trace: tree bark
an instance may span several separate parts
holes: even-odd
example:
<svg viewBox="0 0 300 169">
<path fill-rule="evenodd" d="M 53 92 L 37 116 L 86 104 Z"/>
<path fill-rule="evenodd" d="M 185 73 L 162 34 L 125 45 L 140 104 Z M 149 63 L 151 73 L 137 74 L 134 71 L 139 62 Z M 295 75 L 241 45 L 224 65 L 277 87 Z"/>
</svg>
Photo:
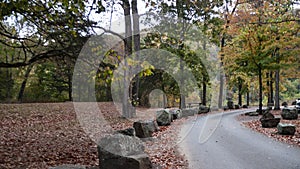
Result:
<svg viewBox="0 0 300 169">
<path fill-rule="evenodd" d="M 238 103 L 241 107 L 242 105 L 242 83 L 240 79 L 239 78 L 238 87 Z"/>
<path fill-rule="evenodd" d="M 280 110 L 280 105 L 279 96 L 279 92 L 280 88 L 279 90 L 280 75 L 280 70 L 276 70 L 275 75 L 275 102 L 274 109 L 276 110 Z"/>
<path fill-rule="evenodd" d="M 128 87 L 129 87 L 127 84 L 129 75 L 128 66 L 127 62 L 125 58 L 130 55 L 132 54 L 132 26 L 130 8 L 130 4 L 128 0 L 123 0 L 122 7 L 124 12 L 125 20 L 125 40 L 124 38 L 125 54 L 124 59 L 125 63 L 124 68 L 125 66 L 124 74 L 124 78 L 123 80 L 124 84 L 123 88 L 122 113 L 124 117 L 128 118 L 132 118 L 132 113 L 129 109 L 130 100 L 129 96 Z"/>
<path fill-rule="evenodd" d="M 133 25 L 134 43 L 134 48 L 135 54 L 137 59 L 135 60 L 139 60 L 140 44 L 140 33 L 139 18 L 137 4 L 137 0 L 132 0 L 132 9 Z M 139 87 L 140 80 L 139 75 L 136 75 L 135 89 L 135 93 L 133 94 L 135 102 L 138 102 L 139 98 L 138 99 Z M 137 67 L 141 66 L 138 63 Z"/>
<path fill-rule="evenodd" d="M 207 90 L 206 79 L 204 80 L 203 78 L 202 88 L 203 92 L 202 97 L 202 105 L 205 105 L 206 107 L 206 100 Z"/>
<path fill-rule="evenodd" d="M 247 86 L 247 91 L 246 96 L 247 100 L 246 98 L 247 102 L 247 106 L 251 105 L 250 104 L 250 99 L 249 86 Z"/>
<path fill-rule="evenodd" d="M 33 64 L 32 64 L 28 66 L 26 70 L 23 82 L 22 82 L 20 90 L 18 96 L 18 102 L 20 102 L 20 104 L 23 100 L 24 93 L 28 78 L 33 67 Z"/>
<path fill-rule="evenodd" d="M 261 114 L 262 110 L 262 104 L 263 98 L 262 94 L 263 90 L 262 92 L 263 88 L 262 75 L 262 69 L 259 65 L 258 69 L 259 83 L 259 111 Z"/>
</svg>

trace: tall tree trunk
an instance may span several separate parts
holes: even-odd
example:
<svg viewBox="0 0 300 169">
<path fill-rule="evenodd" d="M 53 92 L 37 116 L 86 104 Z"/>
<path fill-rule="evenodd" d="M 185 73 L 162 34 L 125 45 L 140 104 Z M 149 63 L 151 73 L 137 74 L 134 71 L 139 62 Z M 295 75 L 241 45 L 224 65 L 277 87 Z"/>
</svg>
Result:
<svg viewBox="0 0 300 169">
<path fill-rule="evenodd" d="M 223 104 L 223 98 L 224 82 L 224 75 L 221 71 L 220 74 L 220 80 L 219 95 L 218 104 L 218 108 L 222 108 Z M 221 48 L 222 50 L 225 46 L 225 37 L 222 37 L 221 44 Z M 220 67 L 224 66 L 223 65 L 223 57 L 225 56 L 221 55 L 221 60 Z"/>
<path fill-rule="evenodd" d="M 203 74 L 202 91 L 203 90 L 202 100 L 202 104 L 205 105 L 206 105 L 206 101 L 207 89 L 207 79 L 206 74 Z M 206 51 L 206 41 L 204 37 L 203 42 L 203 50 Z M 207 59 L 206 57 L 206 53 L 204 51 L 205 59 Z"/>
<path fill-rule="evenodd" d="M 271 70 L 270 75 L 270 100 L 273 105 L 274 103 L 274 96 L 273 83 L 273 73 Z"/>
<path fill-rule="evenodd" d="M 179 49 L 180 51 L 183 50 L 184 44 L 183 44 L 185 37 L 186 27 L 184 18 L 183 5 L 183 1 L 179 0 L 176 0 L 176 4 L 177 14 L 179 18 L 182 22 L 182 26 L 180 34 L 180 40 L 182 44 L 179 44 Z M 185 91 L 180 91 L 180 107 L 181 109 L 186 108 L 185 97 Z M 180 72 L 183 72 L 183 62 L 184 56 L 181 51 L 180 62 Z M 183 87 L 184 85 L 183 75 L 181 74 L 180 82 L 180 86 Z"/>
<path fill-rule="evenodd" d="M 137 0 L 132 0 L 132 7 L 133 25 L 134 43 L 134 49 L 137 60 L 139 60 L 140 44 L 140 33 L 139 18 L 137 4 Z M 139 98 L 138 98 L 140 78 L 139 79 L 139 75 L 136 75 L 135 89 L 134 98 L 135 102 L 138 102 Z M 139 64 L 136 66 L 140 66 Z"/>
<path fill-rule="evenodd" d="M 250 104 L 250 97 L 249 86 L 247 86 L 247 91 L 246 95 L 247 105 L 248 107 Z"/>
<path fill-rule="evenodd" d="M 129 87 L 127 84 L 129 75 L 127 74 L 129 73 L 128 66 L 127 62 L 125 58 L 130 55 L 132 54 L 132 26 L 130 8 L 130 4 L 128 0 L 123 0 L 122 7 L 124 12 L 125 20 L 125 40 L 124 38 L 125 54 L 124 58 L 125 64 L 124 77 L 123 81 L 124 81 L 123 101 L 122 106 L 122 113 L 124 117 L 130 118 L 132 117 L 132 113 L 129 109 L 130 100 L 129 96 L 128 87 Z"/>
<path fill-rule="evenodd" d="M 242 83 L 240 79 L 239 78 L 238 87 L 238 103 L 241 107 L 242 105 Z"/>
<path fill-rule="evenodd" d="M 262 95 L 263 89 L 262 74 L 262 69 L 259 65 L 258 71 L 259 81 L 259 112 L 262 113 L 262 106 L 263 96 Z"/>
<path fill-rule="evenodd" d="M 185 97 L 184 92 L 186 91 L 180 91 L 180 109 L 182 109 L 186 108 Z M 181 77 L 180 80 L 180 86 L 184 86 L 184 84 L 183 75 L 179 76 Z M 181 58 L 180 63 L 180 72 L 183 72 L 183 63 L 181 62 L 183 62 Z"/>
<path fill-rule="evenodd" d="M 202 96 L 202 104 L 205 105 L 206 105 L 206 99 L 207 91 L 206 78 L 203 79 L 202 88 L 203 91 Z"/>
<path fill-rule="evenodd" d="M 20 104 L 23 100 L 24 93 L 28 78 L 33 67 L 33 64 L 32 64 L 28 66 L 26 70 L 23 82 L 22 82 L 20 90 L 18 96 L 18 102 L 20 102 Z"/>
<path fill-rule="evenodd" d="M 274 109 L 276 110 L 280 110 L 280 105 L 279 96 L 279 92 L 280 88 L 279 90 L 280 75 L 280 70 L 276 70 L 275 75 L 275 102 Z"/>
</svg>

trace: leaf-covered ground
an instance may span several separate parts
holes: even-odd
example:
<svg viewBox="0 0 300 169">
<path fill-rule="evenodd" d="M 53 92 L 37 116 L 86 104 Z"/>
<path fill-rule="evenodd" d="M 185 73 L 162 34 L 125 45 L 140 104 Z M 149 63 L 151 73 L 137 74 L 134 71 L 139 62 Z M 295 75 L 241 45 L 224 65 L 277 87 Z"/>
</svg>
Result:
<svg viewBox="0 0 300 169">
<path fill-rule="evenodd" d="M 251 117 L 243 115 L 242 115 L 238 117 L 238 119 L 244 121 L 243 124 L 244 125 L 247 127 L 251 128 L 253 130 L 261 133 L 269 137 L 288 144 L 293 145 L 300 146 L 300 115 L 297 120 L 285 120 L 281 119 L 280 123 L 283 123 L 292 124 L 296 126 L 296 132 L 294 136 L 281 135 L 277 133 L 277 128 L 262 128 L 259 119 L 262 116 L 255 117 Z M 271 113 L 275 115 L 275 117 L 281 117 L 280 115 L 281 111 L 274 111 L 274 109 Z"/>
<path fill-rule="evenodd" d="M 94 166 L 98 165 L 97 145 L 83 130 L 79 123 L 72 103 L 37 103 L 33 104 L 0 104 L 0 168 L 37 168 L 41 169 L 64 164 L 77 164 L 89 166 Z M 180 125 L 186 119 L 182 119 L 173 122 L 171 126 L 161 127 L 160 131 L 153 134 L 153 141 L 145 141 L 146 151 L 149 155 L 152 162 L 158 166 L 165 168 L 187 168 L 187 162 L 178 151 L 175 143 Z M 133 121 L 120 118 L 120 114 L 118 114 L 116 109 L 112 103 L 98 103 L 105 118 L 110 124 L 113 130 L 124 129 L 132 126 Z"/>
</svg>

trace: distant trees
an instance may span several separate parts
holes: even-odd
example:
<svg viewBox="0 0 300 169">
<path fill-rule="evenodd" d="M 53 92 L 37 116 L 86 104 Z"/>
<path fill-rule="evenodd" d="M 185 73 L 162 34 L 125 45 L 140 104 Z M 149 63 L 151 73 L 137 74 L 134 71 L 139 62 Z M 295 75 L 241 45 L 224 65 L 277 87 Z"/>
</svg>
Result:
<svg viewBox="0 0 300 169">
<path fill-rule="evenodd" d="M 288 69 L 298 62 L 300 58 L 296 57 L 299 53 L 299 36 L 296 35 L 299 33 L 299 25 L 296 24 L 296 19 L 292 13 L 290 12 L 292 7 L 289 1 L 281 1 L 280 3 L 276 1 L 256 1 L 258 2 L 247 3 L 240 6 L 234 16 L 229 27 L 228 33 L 231 37 L 231 41 L 229 41 L 224 49 L 224 62 L 228 72 L 243 72 L 249 77 L 258 76 L 259 92 L 259 108 L 261 111 L 263 98 L 263 79 L 266 72 L 273 71 L 278 71 L 281 69 Z M 278 102 L 274 107 L 279 107 Z M 279 78 L 279 74 L 276 74 L 277 78 Z M 279 88 L 275 88 L 278 92 Z M 278 95 L 276 99 L 280 99 Z"/>
</svg>

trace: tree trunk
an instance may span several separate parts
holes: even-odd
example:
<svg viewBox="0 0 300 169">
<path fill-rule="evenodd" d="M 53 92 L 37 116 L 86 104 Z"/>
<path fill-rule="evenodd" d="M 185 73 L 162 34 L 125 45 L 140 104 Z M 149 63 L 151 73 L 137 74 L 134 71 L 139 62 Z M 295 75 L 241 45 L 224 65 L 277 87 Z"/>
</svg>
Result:
<svg viewBox="0 0 300 169">
<path fill-rule="evenodd" d="M 19 102 L 21 103 L 23 99 L 25 89 L 28 78 L 33 67 L 33 64 L 32 64 L 28 66 L 26 70 L 23 82 L 22 82 L 20 90 L 18 96 L 18 102 Z"/>
<path fill-rule="evenodd" d="M 273 72 L 270 72 L 270 100 L 273 105 L 274 103 L 274 95 L 273 92 L 274 94 L 273 85 Z"/>
<path fill-rule="evenodd" d="M 280 70 L 276 70 L 275 75 L 275 102 L 274 109 L 276 110 L 280 110 L 280 106 L 279 95 L 279 90 L 280 74 Z"/>
<path fill-rule="evenodd" d="M 263 89 L 262 74 L 262 70 L 260 66 L 259 67 L 258 69 L 259 73 L 258 71 L 259 81 L 259 111 L 261 114 L 262 110 L 262 106 L 263 96 L 262 95 Z"/>
<path fill-rule="evenodd" d="M 185 97 L 185 95 L 183 93 L 186 91 L 180 91 L 180 109 L 182 109 L 186 108 Z M 180 79 L 180 86 L 184 86 L 183 74 L 182 76 L 181 74 Z M 182 62 L 184 61 L 180 60 L 180 72 L 183 72 L 183 63 Z"/>
<path fill-rule="evenodd" d="M 202 104 L 205 105 L 206 105 L 206 101 L 207 89 L 206 80 L 203 79 L 202 88 L 203 92 L 202 97 Z"/>
<path fill-rule="evenodd" d="M 247 100 L 246 98 L 247 102 L 247 106 L 251 105 L 250 104 L 250 99 L 249 86 L 247 86 L 247 91 L 246 96 Z"/>
<path fill-rule="evenodd" d="M 242 105 L 242 83 L 240 79 L 239 81 L 238 84 L 239 82 L 238 87 L 238 103 L 241 107 Z"/>
<path fill-rule="evenodd" d="M 133 25 L 134 43 L 134 48 L 135 54 L 137 59 L 135 60 L 139 60 L 140 44 L 140 35 L 139 18 L 137 4 L 137 0 L 132 0 L 132 7 Z M 134 98 L 135 102 L 138 102 L 139 98 L 138 98 L 140 78 L 139 79 L 139 75 L 136 75 L 135 89 Z M 135 66 L 140 66 L 140 64 L 139 64 Z"/>
<path fill-rule="evenodd" d="M 129 98 L 128 86 L 127 83 L 128 79 L 127 79 L 129 76 L 128 65 L 125 58 L 130 55 L 132 54 L 132 26 L 130 8 L 130 4 L 128 0 L 123 0 L 122 7 L 124 12 L 125 20 L 125 40 L 124 38 L 125 54 L 124 59 L 125 63 L 124 78 L 123 80 L 124 84 L 123 98 L 122 103 L 123 101 L 122 109 L 122 113 L 124 117 L 130 118 L 133 116 L 131 111 L 129 109 L 129 103 L 130 105 Z"/>
</svg>

